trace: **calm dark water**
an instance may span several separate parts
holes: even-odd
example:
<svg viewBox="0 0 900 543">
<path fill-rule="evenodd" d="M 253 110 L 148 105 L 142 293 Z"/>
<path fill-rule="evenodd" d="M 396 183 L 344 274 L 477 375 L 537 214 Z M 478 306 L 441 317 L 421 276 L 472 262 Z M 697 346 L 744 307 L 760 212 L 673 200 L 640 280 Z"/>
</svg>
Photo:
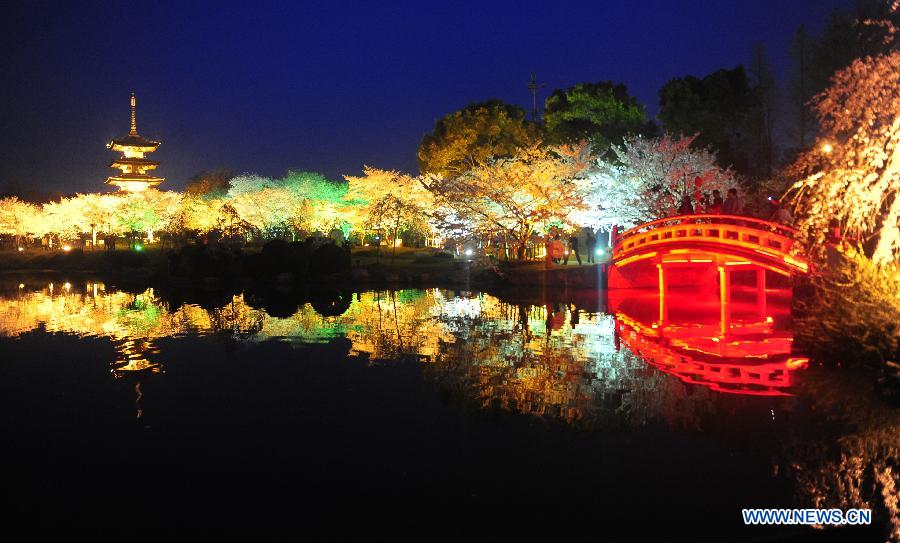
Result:
<svg viewBox="0 0 900 543">
<path fill-rule="evenodd" d="M 765 309 L 738 292 L 724 327 L 717 299 L 708 293 L 683 293 L 668 301 L 666 321 L 660 321 L 659 300 L 653 293 L 537 292 L 476 293 L 433 289 L 348 293 L 325 289 L 304 293 L 253 291 L 231 294 L 156 291 L 127 292 L 100 283 L 33 280 L 0 284 L 0 422 L 5 460 L 2 481 L 9 517 L 46 529 L 96 522 L 123 530 L 230 532 L 309 534 L 315 527 L 334 537 L 361 526 L 373 535 L 413 531 L 421 537 L 580 533 L 597 538 L 687 537 L 692 540 L 885 540 L 900 521 L 894 490 L 900 416 L 872 392 L 870 374 L 822 368 L 793 351 L 788 294 L 771 291 Z M 871 507 L 878 525 L 867 529 L 825 530 L 743 526 L 739 510 L 746 507 Z"/>
</svg>

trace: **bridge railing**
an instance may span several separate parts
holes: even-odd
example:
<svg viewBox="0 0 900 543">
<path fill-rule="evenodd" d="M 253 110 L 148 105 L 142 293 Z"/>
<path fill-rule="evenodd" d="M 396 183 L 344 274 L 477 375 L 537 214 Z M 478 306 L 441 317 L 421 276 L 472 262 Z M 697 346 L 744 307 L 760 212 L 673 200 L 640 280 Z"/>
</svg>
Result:
<svg viewBox="0 0 900 543">
<path fill-rule="evenodd" d="M 768 221 L 743 216 L 702 214 L 674 216 L 642 224 L 626 231 L 616 237 L 613 248 L 613 258 L 617 259 L 630 253 L 646 247 L 684 242 L 712 242 L 745 248 L 781 257 L 790 254 L 796 229 Z"/>
</svg>

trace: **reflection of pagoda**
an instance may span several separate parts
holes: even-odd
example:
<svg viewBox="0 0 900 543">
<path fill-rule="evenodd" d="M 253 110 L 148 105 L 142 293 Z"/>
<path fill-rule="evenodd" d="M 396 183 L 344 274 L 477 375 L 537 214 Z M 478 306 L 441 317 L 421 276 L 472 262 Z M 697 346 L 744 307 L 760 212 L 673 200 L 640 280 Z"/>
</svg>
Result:
<svg viewBox="0 0 900 543">
<path fill-rule="evenodd" d="M 131 126 L 129 134 L 125 137 L 111 141 L 107 146 L 111 150 L 124 153 L 121 157 L 111 163 L 110 167 L 121 170 L 121 174 L 109 177 L 106 182 L 111 185 L 117 186 L 120 190 L 130 192 L 139 192 L 158 185 L 165 179 L 151 175 L 146 172 L 156 169 L 159 164 L 144 157 L 145 153 L 151 153 L 159 147 L 160 142 L 146 139 L 137 134 L 135 109 L 136 103 L 134 92 L 131 96 Z"/>
</svg>

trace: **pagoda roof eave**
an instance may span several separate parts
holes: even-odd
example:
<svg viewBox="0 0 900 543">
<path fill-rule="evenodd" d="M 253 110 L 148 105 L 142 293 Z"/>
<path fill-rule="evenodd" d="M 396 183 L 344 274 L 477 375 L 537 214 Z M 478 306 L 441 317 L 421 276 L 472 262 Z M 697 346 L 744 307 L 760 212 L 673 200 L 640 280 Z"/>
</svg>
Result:
<svg viewBox="0 0 900 543">
<path fill-rule="evenodd" d="M 123 157 L 112 161 L 109 166 L 112 168 L 119 169 L 123 166 L 148 169 L 154 169 L 159 166 L 159 162 L 144 159 Z"/>
<path fill-rule="evenodd" d="M 154 150 L 160 146 L 162 142 L 147 139 L 138 135 L 131 135 L 131 134 L 125 137 L 112 140 L 107 146 L 112 150 L 121 151 L 126 149 L 143 150 L 141 151 Z"/>
</svg>

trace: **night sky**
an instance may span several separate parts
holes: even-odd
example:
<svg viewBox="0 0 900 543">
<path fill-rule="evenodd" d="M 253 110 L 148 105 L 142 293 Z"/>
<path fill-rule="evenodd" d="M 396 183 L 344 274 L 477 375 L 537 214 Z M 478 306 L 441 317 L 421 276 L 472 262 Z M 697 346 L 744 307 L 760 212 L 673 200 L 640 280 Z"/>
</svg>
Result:
<svg viewBox="0 0 900 543">
<path fill-rule="evenodd" d="M 116 156 L 104 144 L 128 132 L 130 91 L 137 92 L 139 133 L 164 143 L 153 157 L 161 162 L 158 172 L 168 180 L 159 188 L 179 189 L 196 172 L 219 168 L 277 176 L 290 168 L 318 171 L 332 177 L 358 173 L 364 164 L 416 172 L 415 146 L 438 118 L 469 103 L 494 97 L 530 108 L 530 95 L 525 86 L 532 71 L 547 85 L 538 97 L 542 100 L 551 90 L 587 81 L 620 80 L 656 115 L 658 90 L 669 78 L 691 74 L 700 76 L 747 61 L 755 41 L 765 42 L 777 74 L 783 79 L 788 70 L 788 46 L 799 24 L 818 33 L 832 8 L 849 6 L 849 0 L 655 1 L 597 1 L 589 2 L 323 2 L 319 3 L 217 2 L 30 2 L 4 7 L 0 24 L 2 80 L 0 84 L 0 189 L 11 184 L 66 193 L 107 191 L 108 162 Z"/>
</svg>

